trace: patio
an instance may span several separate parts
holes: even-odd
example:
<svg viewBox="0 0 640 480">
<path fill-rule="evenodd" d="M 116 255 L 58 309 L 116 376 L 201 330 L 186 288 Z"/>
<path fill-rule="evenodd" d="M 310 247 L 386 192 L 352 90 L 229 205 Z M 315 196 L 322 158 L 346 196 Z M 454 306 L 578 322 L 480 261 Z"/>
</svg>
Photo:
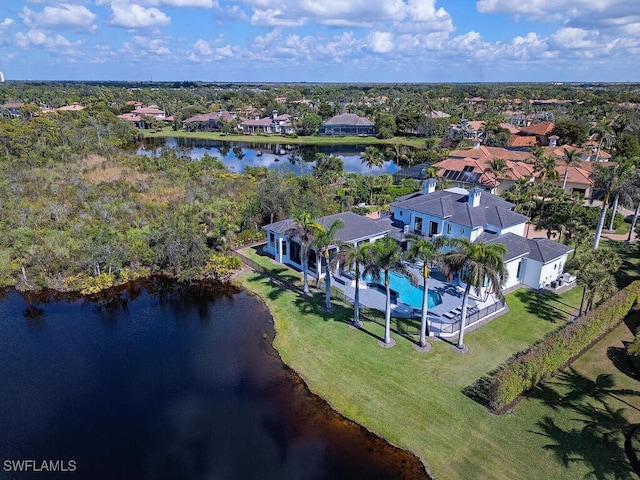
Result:
<svg viewBox="0 0 640 480">
<path fill-rule="evenodd" d="M 431 327 L 430 335 L 440 337 L 452 337 L 458 334 L 460 321 L 460 317 L 464 287 L 446 282 L 442 273 L 432 268 L 429 279 L 429 291 L 437 292 L 443 302 L 428 309 L 428 315 Z M 472 290 L 468 303 L 467 321 L 465 332 L 472 330 L 494 316 L 498 312 L 502 313 L 506 312 L 505 303 L 492 295 L 488 295 L 484 298 L 479 298 Z M 365 282 L 360 281 L 360 304 L 365 307 L 385 311 L 386 295 L 374 287 L 367 287 Z M 352 303 L 355 293 L 354 279 L 335 273 L 332 284 L 343 292 L 347 300 Z M 421 309 L 401 302 L 392 306 L 392 317 L 417 319 L 421 318 Z M 419 282 L 418 289 L 423 287 L 421 267 L 417 266 L 410 267 Z"/>
</svg>

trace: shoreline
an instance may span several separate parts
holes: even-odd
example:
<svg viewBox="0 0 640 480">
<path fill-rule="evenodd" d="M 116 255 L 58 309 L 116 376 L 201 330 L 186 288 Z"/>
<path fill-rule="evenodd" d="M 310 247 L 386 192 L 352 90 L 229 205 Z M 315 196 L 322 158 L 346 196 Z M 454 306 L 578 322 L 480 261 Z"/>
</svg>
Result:
<svg viewBox="0 0 640 480">
<path fill-rule="evenodd" d="M 434 480 L 434 478 L 430 473 L 424 459 L 414 451 L 408 448 L 404 448 L 396 444 L 390 439 L 349 415 L 337 407 L 332 400 L 314 388 L 307 377 L 289 361 L 283 357 L 283 353 L 278 345 L 278 337 L 282 335 L 279 324 L 286 319 L 279 317 L 270 304 L 269 299 L 265 297 L 262 293 L 255 289 L 245 277 L 246 272 L 253 272 L 247 267 L 238 272 L 236 276 L 232 279 L 238 286 L 261 301 L 266 307 L 273 320 L 275 335 L 273 342 L 273 347 L 280 357 L 281 361 L 299 377 L 309 391 L 324 401 L 336 413 L 346 419 L 354 423 L 365 430 L 370 434 L 376 436 L 395 448 L 404 452 L 414 457 L 420 464 L 427 480 Z"/>
</svg>

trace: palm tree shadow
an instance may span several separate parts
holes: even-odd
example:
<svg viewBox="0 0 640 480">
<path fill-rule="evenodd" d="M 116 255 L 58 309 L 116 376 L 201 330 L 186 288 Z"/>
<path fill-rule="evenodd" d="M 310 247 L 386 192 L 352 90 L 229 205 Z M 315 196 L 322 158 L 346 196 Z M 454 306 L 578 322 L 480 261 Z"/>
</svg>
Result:
<svg viewBox="0 0 640 480">
<path fill-rule="evenodd" d="M 521 289 L 514 294 L 525 306 L 526 310 L 537 317 L 555 324 L 559 320 L 564 319 L 576 312 L 573 308 L 569 311 L 561 310 L 553 304 L 559 303 L 559 297 L 556 293 L 548 292 L 538 292 L 527 289 Z"/>
<path fill-rule="evenodd" d="M 620 372 L 629 377 L 635 380 L 640 381 L 640 373 L 634 370 L 629 360 L 629 357 L 627 353 L 626 348 L 622 347 L 617 347 L 609 346 L 606 353 L 609 359 L 612 363 Z"/>
</svg>

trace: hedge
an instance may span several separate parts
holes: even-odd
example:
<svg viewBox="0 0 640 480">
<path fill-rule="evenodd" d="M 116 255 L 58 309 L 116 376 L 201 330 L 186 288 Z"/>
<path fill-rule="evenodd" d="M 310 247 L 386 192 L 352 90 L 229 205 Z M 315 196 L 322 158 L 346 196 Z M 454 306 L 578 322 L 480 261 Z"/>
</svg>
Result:
<svg viewBox="0 0 640 480">
<path fill-rule="evenodd" d="M 571 362 L 624 319 L 640 298 L 640 281 L 635 281 L 608 299 L 597 308 L 544 337 L 541 341 L 516 354 L 503 365 L 477 381 L 471 388 L 474 395 L 484 400 L 490 409 L 497 412 L 503 411 L 512 404 L 523 394 Z"/>
</svg>

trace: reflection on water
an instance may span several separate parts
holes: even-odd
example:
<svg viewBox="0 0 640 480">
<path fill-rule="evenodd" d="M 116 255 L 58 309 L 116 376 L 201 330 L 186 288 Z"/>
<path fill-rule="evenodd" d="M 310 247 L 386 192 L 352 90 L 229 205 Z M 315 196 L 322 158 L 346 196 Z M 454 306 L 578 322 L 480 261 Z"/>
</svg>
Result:
<svg viewBox="0 0 640 480">
<path fill-rule="evenodd" d="M 284 365 L 271 345 L 274 333 L 270 316 L 264 305 L 237 289 L 214 291 L 204 287 L 182 288 L 170 283 L 155 281 L 118 291 L 95 301 L 67 300 L 46 295 L 25 298 L 12 291 L 0 303 L 0 373 L 3 385 L 0 405 L 0 455 L 1 459 L 75 460 L 77 471 L 64 474 L 64 478 L 100 479 L 333 479 L 337 478 L 366 479 L 427 478 L 416 458 L 395 448 L 333 412 L 322 400 L 311 394 L 297 376 Z M 15 478 L 63 478 L 40 473 Z"/>
<path fill-rule="evenodd" d="M 345 165 L 345 172 L 352 173 L 369 173 L 368 167 L 362 164 L 360 155 L 365 149 L 366 145 L 298 145 L 227 142 L 198 139 L 169 137 L 146 139 L 144 144 L 138 148 L 137 153 L 143 155 L 159 155 L 163 148 L 181 149 L 189 156 L 194 159 L 200 159 L 205 153 L 218 158 L 231 170 L 239 173 L 243 171 L 246 166 L 260 166 L 270 168 L 284 168 L 298 175 L 304 172 L 309 173 L 312 168 L 316 153 L 323 153 L 337 156 L 342 159 Z M 377 174 L 386 173 L 391 174 L 396 172 L 399 168 L 392 162 L 386 161 L 381 168 L 372 168 L 372 173 Z"/>
</svg>

